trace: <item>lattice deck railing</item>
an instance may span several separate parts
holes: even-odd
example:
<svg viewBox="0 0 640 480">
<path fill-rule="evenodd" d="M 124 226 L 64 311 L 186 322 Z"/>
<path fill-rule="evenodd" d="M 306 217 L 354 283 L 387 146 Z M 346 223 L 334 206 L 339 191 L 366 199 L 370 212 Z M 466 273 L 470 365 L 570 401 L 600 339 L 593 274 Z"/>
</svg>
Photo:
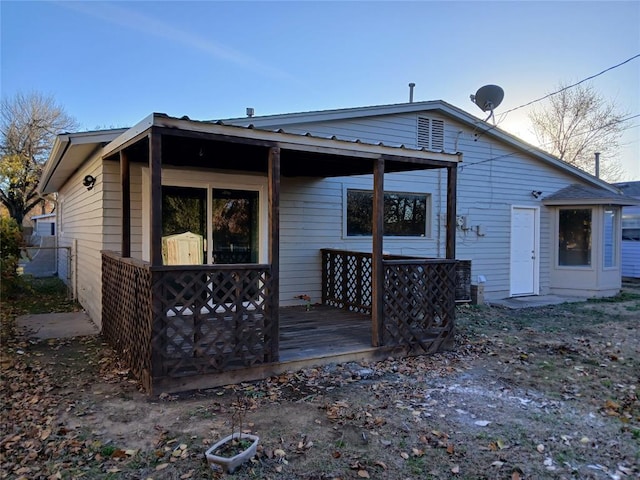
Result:
<svg viewBox="0 0 640 480">
<path fill-rule="evenodd" d="M 453 260 L 392 256 L 384 257 L 383 344 L 403 346 L 427 352 L 435 351 L 453 334 L 457 281 L 457 261 Z M 372 302 L 372 254 L 330 249 L 322 249 L 322 271 L 323 281 L 322 300 L 324 304 L 347 310 L 371 314 Z"/>
<path fill-rule="evenodd" d="M 456 260 L 426 260 L 384 260 L 383 344 L 389 345 L 405 346 L 428 353 L 436 352 L 453 334 L 455 316 Z"/>
<path fill-rule="evenodd" d="M 212 265 L 152 267 L 145 263 L 121 258 L 110 252 L 103 252 L 103 329 L 108 340 L 132 367 L 135 374 L 152 382 L 157 379 L 219 372 L 278 360 L 277 343 L 273 341 L 278 329 L 273 320 L 270 267 L 266 265 Z"/>
<path fill-rule="evenodd" d="M 129 366 L 135 376 L 141 380 L 146 389 L 150 391 L 152 378 L 151 361 L 152 316 L 151 273 L 148 264 L 134 259 L 124 259 L 110 252 L 103 252 L 102 259 L 102 330 L 106 340 L 116 351 L 121 359 Z"/>
</svg>

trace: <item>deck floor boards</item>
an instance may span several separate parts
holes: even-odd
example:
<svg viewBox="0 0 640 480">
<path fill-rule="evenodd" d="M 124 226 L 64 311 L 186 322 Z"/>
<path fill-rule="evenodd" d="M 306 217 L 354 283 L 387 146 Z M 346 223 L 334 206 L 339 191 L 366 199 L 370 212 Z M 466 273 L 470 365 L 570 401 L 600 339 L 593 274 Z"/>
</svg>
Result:
<svg viewBox="0 0 640 480">
<path fill-rule="evenodd" d="M 280 308 L 280 361 L 286 361 L 322 357 L 339 354 L 371 349 L 371 318 L 367 315 L 350 312 L 322 305 L 314 305 L 308 312 L 304 306 Z"/>
</svg>

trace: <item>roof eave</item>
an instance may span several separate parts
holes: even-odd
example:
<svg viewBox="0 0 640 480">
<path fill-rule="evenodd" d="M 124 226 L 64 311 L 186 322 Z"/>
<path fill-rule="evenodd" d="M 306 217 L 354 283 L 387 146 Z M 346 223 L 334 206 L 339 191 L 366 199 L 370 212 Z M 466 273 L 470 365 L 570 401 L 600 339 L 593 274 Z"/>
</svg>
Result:
<svg viewBox="0 0 640 480">
<path fill-rule="evenodd" d="M 546 206 L 592 206 L 596 205 L 603 206 L 629 206 L 640 205 L 640 200 L 634 202 L 634 200 L 629 198 L 624 198 L 620 199 L 616 198 L 594 198 L 592 199 L 586 198 L 584 199 L 555 199 L 543 200 L 542 204 Z"/>
<path fill-rule="evenodd" d="M 48 189 L 51 178 L 60 163 L 66 152 L 70 143 L 69 134 L 61 134 L 55 137 L 54 142 L 49 157 L 46 162 L 36 191 L 40 195 L 56 191 L 55 189 L 51 190 Z"/>
<path fill-rule="evenodd" d="M 286 150 L 300 150 L 314 151 L 320 153 L 333 153 L 347 156 L 365 158 L 378 158 L 382 156 L 442 161 L 453 165 L 461 161 L 461 155 L 453 153 L 434 152 L 425 150 L 349 141 L 306 135 L 224 124 L 191 120 L 187 118 L 176 118 L 160 113 L 153 113 L 107 145 L 103 153 L 105 157 L 112 155 L 133 139 L 153 127 L 160 127 L 170 130 L 174 129 L 207 134 L 207 133 L 239 138 L 244 138 L 272 143 Z"/>
<path fill-rule="evenodd" d="M 127 129 L 112 129 L 108 130 L 58 134 L 55 139 L 48 159 L 44 167 L 37 189 L 39 195 L 56 192 L 60 187 L 69 177 L 69 175 L 54 182 L 55 175 L 62 163 L 73 161 L 71 170 L 74 171 L 88 159 L 88 157 L 80 157 L 69 161 L 71 152 L 74 146 L 92 146 L 91 151 L 93 152 L 110 141 L 117 135 L 125 131 Z"/>
</svg>

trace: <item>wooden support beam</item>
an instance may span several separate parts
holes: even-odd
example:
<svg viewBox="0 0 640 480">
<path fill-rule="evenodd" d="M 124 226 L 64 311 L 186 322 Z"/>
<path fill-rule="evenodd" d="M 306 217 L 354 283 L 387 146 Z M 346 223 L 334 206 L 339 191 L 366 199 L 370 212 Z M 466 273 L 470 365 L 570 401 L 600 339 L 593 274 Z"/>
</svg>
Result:
<svg viewBox="0 0 640 480">
<path fill-rule="evenodd" d="M 446 225 L 446 259 L 455 259 L 456 255 L 456 209 L 457 187 L 457 165 L 447 167 L 447 211 L 446 216 L 447 220 Z"/>
<path fill-rule="evenodd" d="M 162 136 L 152 128 L 148 134 L 149 142 L 149 160 L 150 182 L 150 260 L 152 266 L 158 266 L 162 265 L 162 184 L 161 180 L 162 160 L 162 153 L 161 149 L 162 141 Z"/>
<path fill-rule="evenodd" d="M 384 207 L 384 174 L 385 160 L 381 158 L 374 161 L 373 190 L 372 260 L 372 345 L 376 347 L 383 345 L 383 312 L 384 290 L 383 249 L 383 237 L 384 233 L 383 229 Z"/>
<path fill-rule="evenodd" d="M 122 223 L 121 256 L 127 258 L 131 256 L 131 212 L 130 189 L 130 165 L 128 156 L 125 150 L 120 150 L 120 172 L 121 194 L 121 217 Z"/>
<path fill-rule="evenodd" d="M 271 362 L 279 361 L 279 274 L 280 252 L 280 147 L 273 147 L 269 149 L 268 160 L 268 194 L 269 216 L 269 262 L 271 266 L 271 316 L 272 326 L 270 334 L 271 354 Z"/>
</svg>

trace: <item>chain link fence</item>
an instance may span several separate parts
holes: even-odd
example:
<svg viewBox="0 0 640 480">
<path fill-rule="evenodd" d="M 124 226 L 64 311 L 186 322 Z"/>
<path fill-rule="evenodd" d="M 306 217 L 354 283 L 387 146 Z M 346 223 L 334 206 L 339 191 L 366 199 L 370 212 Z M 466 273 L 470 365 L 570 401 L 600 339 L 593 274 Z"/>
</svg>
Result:
<svg viewBox="0 0 640 480">
<path fill-rule="evenodd" d="M 38 245 L 24 247 L 19 265 L 19 273 L 32 276 L 36 278 L 57 277 L 61 279 L 66 285 L 69 298 L 74 298 L 73 285 L 72 252 L 70 246 L 57 246 L 57 238 L 54 236 L 44 236 L 40 237 L 34 236 L 29 243 Z"/>
</svg>

